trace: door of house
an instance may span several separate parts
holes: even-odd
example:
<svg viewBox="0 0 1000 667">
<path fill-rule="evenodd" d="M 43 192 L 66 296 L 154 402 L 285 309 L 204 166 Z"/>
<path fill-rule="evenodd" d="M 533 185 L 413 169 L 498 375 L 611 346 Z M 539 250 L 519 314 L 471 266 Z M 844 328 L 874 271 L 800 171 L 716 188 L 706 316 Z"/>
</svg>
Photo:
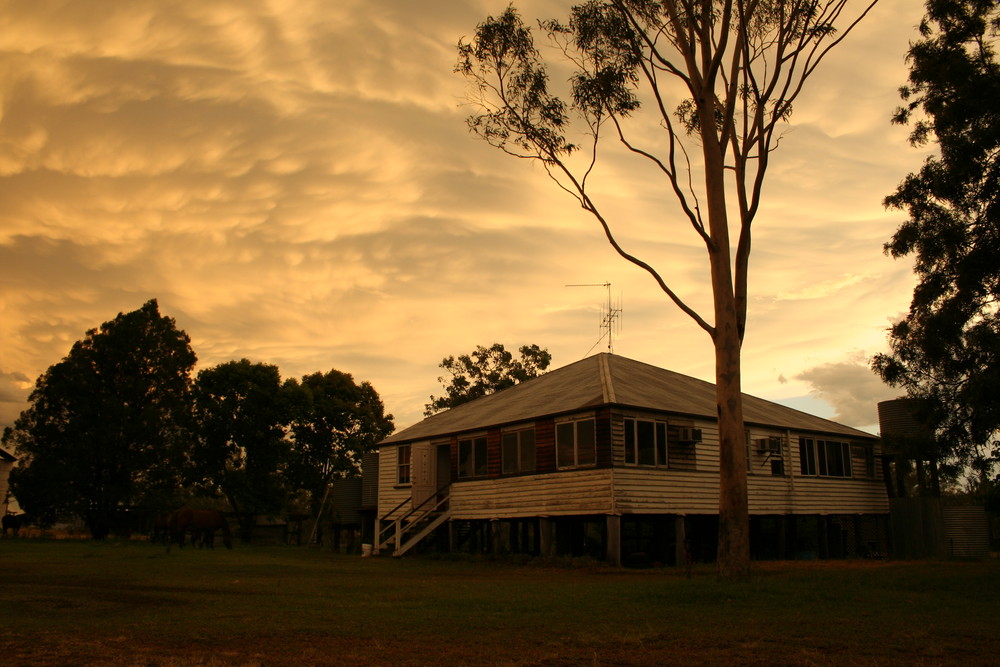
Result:
<svg viewBox="0 0 1000 667">
<path fill-rule="evenodd" d="M 434 453 L 430 442 L 421 442 L 412 444 L 411 455 L 411 493 L 412 507 L 416 508 L 435 493 L 436 489 L 435 461 L 432 457 Z"/>
</svg>

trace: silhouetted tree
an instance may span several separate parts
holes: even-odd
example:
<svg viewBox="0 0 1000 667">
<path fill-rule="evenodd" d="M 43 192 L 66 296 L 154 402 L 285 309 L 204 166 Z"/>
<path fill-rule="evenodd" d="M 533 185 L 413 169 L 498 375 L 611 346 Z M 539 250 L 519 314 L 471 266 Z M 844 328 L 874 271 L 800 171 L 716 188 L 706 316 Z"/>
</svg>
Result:
<svg viewBox="0 0 1000 667">
<path fill-rule="evenodd" d="M 431 396 L 431 402 L 425 405 L 425 417 L 501 390 L 542 374 L 548 367 L 551 361 L 551 353 L 534 345 L 519 347 L 520 359 L 516 359 L 499 343 L 494 343 L 490 348 L 479 346 L 472 353 L 458 357 L 450 356 L 443 359 L 439 367 L 447 371 L 451 377 L 443 376 L 438 378 L 447 392 L 445 396 L 437 397 Z"/>
<path fill-rule="evenodd" d="M 794 101 L 821 60 L 876 3 L 872 1 L 838 33 L 836 28 L 845 10 L 846 0 L 592 0 L 573 7 L 568 23 L 544 21 L 540 25 L 574 69 L 569 103 L 550 93 L 548 70 L 529 30 L 513 7 L 479 25 L 471 42 L 460 42 L 458 70 L 476 85 L 473 102 L 482 110 L 468 119 L 471 130 L 489 143 L 516 157 L 533 160 L 598 223 L 617 254 L 648 272 L 665 294 L 710 336 L 715 350 L 720 449 L 719 539 L 718 565 L 721 578 L 742 579 L 749 577 L 749 525 L 741 386 L 741 349 L 747 317 L 747 286 L 752 224 L 758 210 L 767 166 Z M 703 316 L 683 301 L 660 272 L 622 246 L 593 186 L 598 146 L 607 134 L 663 178 L 665 197 L 705 246 L 711 277 L 712 313 Z M 653 123 L 637 126 L 629 123 L 642 104 L 649 104 Z M 583 128 L 571 139 L 570 113 Z M 736 243 L 731 240 L 731 215 L 736 229 Z"/>
<path fill-rule="evenodd" d="M 187 334 L 177 328 L 173 319 L 160 315 L 156 300 L 151 300 L 135 311 L 123 314 L 87 333 L 60 362 L 50 367 L 37 381 L 28 407 L 4 437 L 4 446 L 14 446 L 21 463 L 11 473 L 10 486 L 20 505 L 38 521 L 47 523 L 67 514 L 83 517 L 94 539 L 105 538 L 123 511 L 143 507 L 154 510 L 170 503 L 179 486 L 192 439 L 190 374 L 196 360 Z"/>
<path fill-rule="evenodd" d="M 907 317 L 892 327 L 889 336 L 891 354 L 876 355 L 872 366 L 888 384 L 905 388 L 908 395 L 925 399 L 928 421 L 936 427 L 940 447 L 949 458 L 951 472 L 968 464 L 985 474 L 1000 458 L 996 437 L 1000 426 L 1000 227 L 1000 66 L 994 51 L 1000 29 L 1000 4 L 995 0 L 928 0 L 919 39 L 909 47 L 910 82 L 900 90 L 905 104 L 896 112 L 894 123 L 912 123 L 911 142 L 914 146 L 938 145 L 939 153 L 928 158 L 919 172 L 909 174 L 885 203 L 888 207 L 907 211 L 908 217 L 884 248 L 894 257 L 914 256 L 918 280 Z"/>
<path fill-rule="evenodd" d="M 284 477 L 291 450 L 285 431 L 291 420 L 290 406 L 282 387 L 278 368 L 273 365 L 244 360 L 227 362 L 199 372 L 194 388 L 195 408 L 200 437 L 193 457 L 204 486 L 225 496 L 239 520 L 243 539 L 249 539 L 257 515 L 275 514 L 281 510 L 290 494 Z"/>
<path fill-rule="evenodd" d="M 379 441 L 391 434 L 394 428 L 392 415 L 387 415 L 378 393 L 369 382 L 356 383 L 351 375 L 335 370 L 324 373 L 315 373 L 303 377 L 300 383 L 294 379 L 286 382 L 284 388 L 291 406 L 291 424 L 292 448 L 287 473 L 291 488 L 304 490 L 309 493 L 313 513 L 317 512 L 326 488 L 334 477 L 349 478 L 358 476 L 361 471 L 361 459 Z"/>
</svg>

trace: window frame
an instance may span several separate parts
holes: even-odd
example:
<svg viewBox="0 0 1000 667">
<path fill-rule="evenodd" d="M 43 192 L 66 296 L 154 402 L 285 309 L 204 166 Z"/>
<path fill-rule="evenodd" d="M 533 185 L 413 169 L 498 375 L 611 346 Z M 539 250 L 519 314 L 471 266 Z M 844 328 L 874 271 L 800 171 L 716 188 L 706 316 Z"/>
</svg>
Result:
<svg viewBox="0 0 1000 667">
<path fill-rule="evenodd" d="M 533 473 L 537 468 L 537 439 L 535 428 L 530 427 L 506 430 L 501 433 L 500 443 L 501 461 L 501 474 L 510 475 Z M 508 445 L 513 438 L 513 446 L 514 462 L 510 461 Z M 526 437 L 529 433 L 531 438 Z M 530 456 L 527 455 L 530 450 Z"/>
<path fill-rule="evenodd" d="M 457 445 L 458 462 L 457 479 L 470 479 L 483 478 L 488 475 L 488 443 L 486 433 L 468 435 L 459 437 Z M 463 462 L 463 448 L 468 442 L 468 454 Z"/>
<path fill-rule="evenodd" d="M 843 479 L 854 478 L 852 460 L 852 445 L 851 441 L 845 441 L 799 436 L 800 468 L 801 476 L 832 478 Z"/>
<path fill-rule="evenodd" d="M 402 444 L 397 447 L 396 476 L 396 486 L 410 486 L 412 483 L 412 444 Z"/>
<path fill-rule="evenodd" d="M 668 431 L 668 424 L 666 420 L 629 415 L 623 417 L 624 443 L 625 447 L 624 460 L 626 466 L 668 468 L 670 459 Z M 651 430 L 646 435 L 651 438 L 651 447 L 645 449 L 641 447 L 642 429 L 640 424 Z M 644 458 L 644 454 L 652 456 L 652 463 L 648 458 Z"/>
<path fill-rule="evenodd" d="M 591 467 L 596 467 L 596 419 L 591 416 L 578 418 L 568 419 L 556 422 L 555 427 L 556 462 L 558 469 L 567 469 Z M 568 443 L 563 442 L 567 427 L 572 427 L 572 442 L 573 462 L 563 461 L 563 449 Z M 590 447 L 590 455 L 589 459 L 579 456 L 582 450 L 581 443 L 581 427 L 585 424 L 589 424 L 583 430 L 583 436 L 590 439 L 590 443 L 583 442 L 583 447 Z"/>
</svg>

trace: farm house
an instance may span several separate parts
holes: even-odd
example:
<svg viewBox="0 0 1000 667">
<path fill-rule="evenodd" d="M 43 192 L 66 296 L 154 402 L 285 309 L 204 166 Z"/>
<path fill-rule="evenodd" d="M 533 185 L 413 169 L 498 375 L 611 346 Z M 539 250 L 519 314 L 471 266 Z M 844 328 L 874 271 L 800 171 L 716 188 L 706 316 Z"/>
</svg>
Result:
<svg viewBox="0 0 1000 667">
<path fill-rule="evenodd" d="M 582 360 L 497 393 L 434 415 L 383 440 L 379 445 L 375 550 L 401 556 L 413 548 L 552 556 L 587 556 L 625 565 L 664 564 L 714 560 L 717 539 L 718 455 L 715 392 L 713 384 L 607 352 Z M 886 552 L 889 509 L 877 436 L 752 396 L 744 395 L 751 544 L 754 559 L 868 557 Z"/>
</svg>

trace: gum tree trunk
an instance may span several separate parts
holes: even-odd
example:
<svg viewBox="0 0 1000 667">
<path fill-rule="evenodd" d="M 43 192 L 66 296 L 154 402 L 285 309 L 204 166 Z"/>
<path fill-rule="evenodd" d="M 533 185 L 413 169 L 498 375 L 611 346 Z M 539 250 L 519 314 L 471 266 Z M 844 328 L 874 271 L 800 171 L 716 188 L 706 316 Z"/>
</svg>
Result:
<svg viewBox="0 0 1000 667">
<path fill-rule="evenodd" d="M 734 320 L 731 326 L 718 326 L 715 339 L 716 359 L 716 380 L 720 457 L 719 499 L 718 574 L 721 579 L 739 581 L 750 577 L 749 522 L 747 491 L 745 434 L 742 409 L 740 370 L 740 346 Z"/>
<path fill-rule="evenodd" d="M 734 284 L 725 183 L 724 151 L 720 150 L 718 141 L 704 140 L 703 147 L 710 236 L 709 252 L 713 293 L 715 325 L 711 333 L 715 350 L 717 403 L 719 435 L 719 524 L 717 566 L 720 579 L 734 581 L 749 580 L 750 571 L 745 436 L 742 408 L 741 379 L 741 356 L 742 334 Z M 703 137 L 717 137 L 714 96 L 706 95 L 699 105 L 699 118 Z"/>
</svg>

